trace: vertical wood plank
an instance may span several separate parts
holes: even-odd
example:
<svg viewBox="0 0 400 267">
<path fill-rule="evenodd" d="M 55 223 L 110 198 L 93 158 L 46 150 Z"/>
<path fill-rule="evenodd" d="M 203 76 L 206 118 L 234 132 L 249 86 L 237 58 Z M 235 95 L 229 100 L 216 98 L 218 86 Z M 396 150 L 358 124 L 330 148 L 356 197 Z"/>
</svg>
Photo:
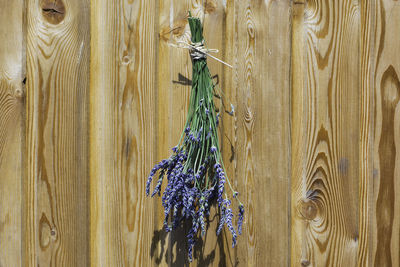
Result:
<svg viewBox="0 0 400 267">
<path fill-rule="evenodd" d="M 157 155 L 156 153 L 157 162 L 170 156 L 171 150 L 178 142 L 186 120 L 191 84 L 191 69 L 192 65 L 188 54 L 188 50 L 184 49 L 174 48 L 169 44 L 175 44 L 179 41 L 190 42 L 190 31 L 187 18 L 191 5 L 191 0 L 169 0 L 167 1 L 159 0 L 159 37 L 158 58 L 157 103 L 157 124 L 158 128 L 157 143 Z M 187 233 L 186 228 L 182 227 L 175 230 L 167 234 L 163 228 L 164 210 L 161 204 L 161 198 L 155 196 L 154 203 L 158 207 L 155 225 L 159 238 L 156 245 L 159 249 L 157 257 L 157 262 L 162 261 L 163 265 L 170 265 L 183 266 L 188 264 L 186 237 Z"/>
<path fill-rule="evenodd" d="M 360 172 L 359 191 L 359 237 L 357 266 L 372 266 L 372 260 L 373 237 L 372 233 L 373 225 L 373 185 L 374 181 L 373 166 L 373 139 L 374 105 L 374 74 L 375 68 L 374 64 L 375 58 L 374 54 L 377 46 L 375 41 L 376 39 L 375 23 L 376 15 L 376 1 L 361 1 L 360 4 L 360 90 L 360 144 L 359 155 L 360 163 L 359 168 Z"/>
<path fill-rule="evenodd" d="M 175 44 L 179 41 L 190 42 L 190 32 L 187 22 L 188 11 L 191 10 L 192 15 L 204 20 L 204 34 L 207 47 L 217 48 L 224 51 L 224 34 L 223 30 L 225 7 L 223 1 L 164 1 L 160 2 L 160 41 L 158 65 L 160 69 L 158 83 L 158 133 L 158 160 L 168 157 L 171 147 L 176 145 L 186 120 L 191 81 L 191 70 L 192 66 L 188 51 L 184 49 L 177 49 L 169 47 L 169 43 Z M 198 239 L 194 251 L 194 260 L 193 264 L 202 266 L 219 263 L 226 266 L 226 253 L 225 249 L 231 247 L 215 235 L 215 230 L 217 226 L 217 221 L 215 217 L 215 209 L 212 209 L 207 235 L 203 238 Z M 187 257 L 186 235 L 188 229 L 178 229 L 170 234 L 169 242 L 162 251 L 166 251 L 169 264 L 188 264 Z M 221 87 L 222 73 L 223 68 L 219 62 L 207 61 L 215 80 L 220 82 L 217 86 Z M 156 231 L 166 240 L 166 236 L 163 229 Z M 158 229 L 162 228 L 162 216 L 160 216 Z M 161 206 L 158 214 L 162 214 Z"/>
<path fill-rule="evenodd" d="M 23 159 L 22 154 L 23 150 L 24 126 L 23 118 L 24 108 L 24 89 L 23 82 L 25 73 L 24 56 L 23 18 L 24 4 L 21 0 L 14 1 L 0 0 L 0 65 L 0 266 L 22 266 L 23 260 L 22 239 L 23 241 L 22 218 L 22 191 Z"/>
<path fill-rule="evenodd" d="M 145 188 L 146 178 L 155 160 L 156 122 L 156 66 L 157 46 L 156 36 L 157 28 L 157 1 L 118 1 L 96 0 L 91 2 L 91 75 L 90 126 L 91 224 L 91 266 L 151 266 L 151 245 L 153 234 L 153 203 L 145 198 Z"/>
<path fill-rule="evenodd" d="M 27 2 L 27 135 L 26 140 L 27 152 L 26 156 L 27 180 L 24 192 L 26 201 L 25 220 L 25 266 L 88 266 L 89 262 L 88 179 L 88 124 L 89 60 L 89 1 L 58 1 L 35 0 Z"/>
<path fill-rule="evenodd" d="M 373 245 L 371 266 L 400 266 L 400 203 L 399 199 L 400 191 L 400 175 L 398 150 L 400 146 L 400 110 L 399 106 L 400 96 L 400 60 L 398 56 L 400 52 L 400 37 L 398 33 L 400 29 L 400 6 L 394 1 L 386 0 L 374 1 L 374 27 L 370 32 L 375 33 L 375 46 L 371 55 L 371 71 L 374 93 L 374 129 L 373 172 L 374 176 L 373 195 Z"/>
<path fill-rule="evenodd" d="M 171 147 L 175 146 L 183 129 L 186 120 L 191 81 L 191 72 L 192 64 L 187 50 L 172 48 L 168 44 L 175 44 L 179 41 L 190 42 L 190 32 L 187 22 L 188 9 L 192 11 L 192 15 L 204 19 L 204 35 L 207 47 L 214 48 L 224 51 L 225 34 L 223 31 L 226 7 L 223 1 L 179 1 L 160 1 L 160 40 L 158 64 L 160 70 L 158 74 L 158 141 L 157 145 L 158 151 L 158 161 L 169 156 Z M 234 262 L 233 252 L 228 252 L 230 245 L 227 239 L 223 241 L 222 235 L 218 238 L 215 234 L 217 226 L 217 220 L 215 207 L 213 207 L 210 216 L 210 220 L 207 233 L 205 237 L 198 239 L 194 251 L 194 258 L 193 265 L 206 266 L 213 264 L 219 264 L 225 266 Z M 165 252 L 168 263 L 174 265 L 188 265 L 186 237 L 188 229 L 184 228 L 175 230 L 169 234 L 168 244 L 164 244 L 164 248 L 159 248 L 160 252 Z M 219 81 L 220 88 L 223 75 L 223 65 L 210 59 L 208 63 L 211 72 L 215 77 L 215 81 Z M 162 228 L 162 217 L 158 216 L 158 233 L 165 241 L 167 237 Z M 161 215 L 163 211 L 159 204 L 159 214 Z M 158 254 L 158 262 L 163 255 Z M 228 254 L 233 259 L 227 259 Z"/>
<path fill-rule="evenodd" d="M 235 25 L 237 48 L 236 57 L 238 58 L 236 63 L 238 116 L 237 143 L 237 162 L 236 179 L 238 179 L 239 191 L 246 210 L 243 234 L 239 239 L 237 251 L 239 266 L 287 266 L 289 262 L 289 193 L 288 189 L 290 176 L 290 90 L 289 86 L 290 54 L 290 1 L 236 1 L 235 9 L 237 13 Z"/>
<path fill-rule="evenodd" d="M 218 1 L 224 10 L 224 19 L 220 21 L 222 28 L 221 33 L 222 39 L 220 45 L 221 49 L 218 55 L 221 59 L 234 67 L 230 68 L 219 63 L 215 62 L 222 69 L 221 74 L 218 78 L 223 93 L 222 100 L 218 103 L 222 108 L 220 112 L 221 117 L 220 130 L 221 150 L 226 171 L 226 173 L 229 178 L 234 189 L 238 191 L 239 197 L 243 202 L 244 192 L 239 191 L 239 182 L 242 177 L 236 175 L 238 153 L 238 137 L 237 133 L 238 119 L 240 116 L 238 112 L 237 86 L 239 73 L 236 71 L 238 60 L 237 54 L 238 50 L 237 25 L 237 11 L 235 1 Z M 223 266 L 240 266 L 237 250 L 240 249 L 238 245 L 234 250 L 231 246 L 231 233 L 225 228 L 218 238 L 220 259 L 219 264 Z M 238 244 L 247 242 L 244 235 L 238 235 Z M 235 215 L 237 212 L 236 201 L 232 199 L 233 203 L 232 207 Z M 231 103 L 234 107 L 235 111 L 232 116 L 227 113 L 231 111 Z M 234 222 L 237 223 L 237 216 L 234 216 Z M 209 28 L 214 28 L 209 23 Z"/>
<path fill-rule="evenodd" d="M 156 135 L 153 137 L 156 139 L 155 150 L 151 151 L 154 161 L 150 164 L 154 164 L 169 156 L 170 149 L 174 146 L 170 139 L 170 134 L 178 134 L 176 127 L 171 126 L 171 123 L 181 121 L 181 118 L 178 118 L 168 111 L 173 107 L 168 107 L 167 103 L 170 103 L 178 98 L 178 104 L 181 97 L 186 99 L 187 89 L 179 90 L 179 94 L 172 96 L 168 95 L 171 91 L 171 80 L 175 80 L 179 83 L 178 79 L 173 79 L 171 72 L 178 64 L 170 64 L 171 54 L 173 48 L 167 45 L 175 36 L 180 36 L 184 33 L 185 27 L 184 19 L 187 14 L 181 10 L 177 12 L 173 0 L 159 0 L 158 3 L 158 39 L 158 52 L 156 61 L 158 73 L 156 73 L 157 81 L 156 87 L 157 101 L 157 113 L 155 118 L 157 127 Z M 155 210 L 154 215 L 154 225 L 151 249 L 151 257 L 158 266 L 170 266 L 172 252 L 170 250 L 171 242 L 168 235 L 163 227 L 164 210 L 157 195 L 153 201 Z M 178 259 L 184 260 L 184 256 Z M 181 74 L 182 80 L 185 75 Z M 162 190 L 166 189 L 164 184 Z M 180 109 L 185 109 L 181 105 Z M 144 200 L 149 202 L 150 200 Z"/>
<path fill-rule="evenodd" d="M 193 1 L 192 8 L 195 14 L 198 8 L 197 16 L 203 19 L 205 43 L 206 47 L 219 50 L 219 52 L 213 55 L 224 61 L 231 61 L 233 57 L 229 58 L 225 57 L 226 49 L 234 45 L 233 38 L 227 46 L 227 36 L 231 28 L 226 29 L 227 17 L 226 18 L 228 4 L 226 1 L 218 0 Z M 227 69 L 228 67 L 211 58 L 207 58 L 207 64 L 216 86 L 216 91 L 220 98 L 214 98 L 216 106 L 219 110 L 221 121 L 219 129 L 219 134 L 223 156 L 224 164 L 227 169 L 227 174 L 231 182 L 235 181 L 234 166 L 230 163 L 231 149 L 228 139 L 233 139 L 225 133 L 230 131 L 234 118 L 225 113 L 231 111 L 231 104 L 237 105 L 229 96 L 230 92 L 233 88 L 229 88 L 225 86 L 226 81 L 225 76 L 227 71 L 231 74 Z M 219 236 L 216 235 L 219 219 L 217 215 L 219 205 L 215 204 L 211 208 L 208 227 L 208 231 L 198 250 L 201 251 L 201 257 L 193 264 L 203 266 L 207 266 L 211 264 L 222 266 L 234 266 L 237 262 L 235 250 L 232 247 L 232 237 L 226 226 Z M 230 4 L 232 13 L 234 8 L 232 0 Z M 236 207 L 234 203 L 232 206 Z"/>
<path fill-rule="evenodd" d="M 304 63 L 297 62 L 293 71 L 297 78 L 300 70 L 304 78 L 304 85 L 300 82 L 293 82 L 293 91 L 300 90 L 293 94 L 293 114 L 303 112 L 304 121 L 294 123 L 292 139 L 293 148 L 292 189 L 298 190 L 292 193 L 293 238 L 292 245 L 292 266 L 347 266 L 356 265 L 359 233 L 359 150 L 360 145 L 359 138 L 360 120 L 359 101 L 359 54 L 360 19 L 358 1 L 332 1 L 318 0 L 306 2 L 304 9 L 304 21 L 303 27 L 292 28 L 303 32 L 294 34 L 304 45 Z M 302 44 L 293 44 L 300 48 Z"/>
<path fill-rule="evenodd" d="M 233 57 L 226 57 L 226 51 L 235 45 L 233 38 L 229 40 L 227 38 L 233 28 L 233 24 L 234 1 L 230 1 L 229 6 L 227 1 L 219 0 L 207 0 L 201 1 L 197 0 L 197 4 L 202 4 L 202 12 L 198 14 L 204 17 L 204 30 L 205 44 L 207 48 L 220 50 L 213 55 L 231 65 L 233 64 Z M 231 104 L 238 106 L 230 94 L 235 88 L 230 88 L 225 85 L 231 85 L 226 81 L 233 76 L 226 77 L 226 75 L 232 75 L 232 71 L 226 66 L 211 58 L 207 58 L 207 64 L 216 86 L 216 92 L 220 95 L 220 99 L 214 98 L 215 104 L 218 109 L 220 114 L 219 134 L 224 164 L 229 178 L 232 183 L 236 182 L 237 178 L 234 172 L 234 166 L 231 162 L 232 153 L 230 141 L 234 136 L 229 134 L 236 118 L 227 114 L 231 109 Z M 232 236 L 226 226 L 218 237 L 216 233 L 220 217 L 217 215 L 218 209 L 218 205 L 216 204 L 211 208 L 209 220 L 208 231 L 204 239 L 201 258 L 195 264 L 202 266 L 216 265 L 221 266 L 236 266 L 237 260 L 235 251 L 232 247 Z M 237 215 L 236 202 L 231 196 L 233 210 Z M 231 20 L 232 24 L 227 26 L 227 12 L 230 12 Z M 237 242 L 245 242 L 240 235 Z M 230 194 L 230 189 L 226 187 L 227 193 Z"/>
<path fill-rule="evenodd" d="M 301 250 L 304 240 L 304 229 L 307 225 L 307 221 L 299 219 L 302 215 L 298 213 L 296 202 L 294 204 L 294 200 L 302 199 L 302 196 L 306 195 L 305 189 L 306 189 L 304 181 L 301 177 L 305 177 L 305 162 L 301 160 L 304 154 L 306 141 L 305 117 L 306 111 L 305 101 L 306 93 L 304 69 L 305 71 L 305 51 L 304 14 L 305 1 L 293 1 L 292 12 L 291 72 L 291 190 L 291 241 L 291 266 L 298 266 L 299 264 L 296 260 L 301 258 Z"/>
</svg>

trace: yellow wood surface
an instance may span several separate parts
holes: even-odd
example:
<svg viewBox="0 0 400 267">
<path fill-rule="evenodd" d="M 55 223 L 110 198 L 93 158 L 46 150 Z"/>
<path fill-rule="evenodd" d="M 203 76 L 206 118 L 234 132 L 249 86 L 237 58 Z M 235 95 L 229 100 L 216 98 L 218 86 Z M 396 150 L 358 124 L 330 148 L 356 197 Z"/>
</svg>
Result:
<svg viewBox="0 0 400 267">
<path fill-rule="evenodd" d="M 359 147 L 359 237 L 357 259 L 357 266 L 376 266 L 372 260 L 372 254 L 373 238 L 372 233 L 376 231 L 373 227 L 373 214 L 374 206 L 372 201 L 373 197 L 374 170 L 373 169 L 373 138 L 374 96 L 373 75 L 374 71 L 373 60 L 374 62 L 375 38 L 376 31 L 374 31 L 376 14 L 375 5 L 374 1 L 362 1 L 360 4 L 360 29 L 361 33 L 360 38 L 360 81 L 359 90 L 360 90 L 359 109 L 360 114 Z"/>
<path fill-rule="evenodd" d="M 170 47 L 170 44 L 175 44 L 179 41 L 190 41 L 190 31 L 187 19 L 188 11 L 191 7 L 191 1 L 173 0 L 167 1 L 159 1 L 158 20 L 158 35 L 157 84 L 157 119 L 157 133 L 154 154 L 157 162 L 170 156 L 171 152 L 171 148 L 177 144 L 186 120 L 186 114 L 188 110 L 189 97 L 190 91 L 191 69 L 192 65 L 187 50 Z M 187 257 L 183 256 L 188 247 L 184 242 L 188 230 L 182 227 L 168 236 L 163 229 L 164 210 L 161 204 L 161 199 L 157 197 L 154 202 L 157 208 L 154 224 L 156 236 L 158 238 L 153 238 L 152 246 L 158 250 L 152 250 L 152 255 L 161 266 L 168 266 L 171 262 L 177 266 L 182 266 L 188 262 Z"/>
<path fill-rule="evenodd" d="M 400 110 L 399 106 L 400 96 L 400 60 L 399 56 L 400 50 L 400 36 L 395 33 L 400 31 L 400 6 L 394 1 L 380 0 L 382 1 L 373 1 L 369 7 L 373 21 L 373 27 L 371 31 L 374 45 L 370 55 L 371 72 L 370 73 L 373 85 L 370 89 L 370 93 L 373 97 L 374 105 L 372 122 L 373 132 L 373 174 L 373 195 L 371 195 L 372 224 L 373 242 L 372 250 L 370 250 L 371 258 L 370 264 L 376 266 L 400 266 L 400 168 L 400 159 L 399 155 L 400 141 Z"/>
<path fill-rule="evenodd" d="M 235 84 L 237 107 L 236 137 L 235 146 L 237 161 L 237 165 L 233 179 L 237 180 L 238 190 L 246 208 L 246 215 L 243 234 L 239 239 L 237 248 L 238 262 L 240 266 L 287 266 L 289 262 L 289 229 L 290 131 L 290 20 L 290 1 L 237 1 L 235 8 L 236 13 L 235 22 L 235 37 L 236 49 L 233 56 L 235 63 Z"/>
<path fill-rule="evenodd" d="M 43 1 L 35 0 L 27 2 L 27 35 L 26 39 L 27 49 L 26 55 L 27 73 L 26 126 L 26 170 L 24 196 L 25 201 L 24 224 L 25 266 L 89 266 L 89 202 L 88 144 L 89 56 L 90 35 L 89 30 L 89 1 Z"/>
<path fill-rule="evenodd" d="M 400 178 L 398 150 L 400 146 L 400 58 L 400 6 L 393 0 L 264 0 L 117 0 L 20 0 L 0 1 L 0 267 L 29 266 L 345 266 L 400 266 Z M 214 99 L 221 113 L 220 137 L 227 173 L 246 210 L 243 231 L 235 248 L 231 248 L 231 234 L 226 230 L 216 237 L 218 206 L 212 206 L 207 235 L 195 245 L 193 264 L 188 263 L 186 237 L 189 227 L 185 225 L 168 235 L 163 228 L 163 209 L 160 198 L 145 197 L 145 186 L 148 174 L 155 163 L 169 156 L 180 135 L 186 118 L 192 75 L 192 65 L 188 50 L 170 46 L 191 39 L 187 19 L 188 11 L 204 20 L 204 35 L 207 47 L 218 49 L 217 57 L 232 65 L 231 69 L 209 58 L 208 64 L 215 83 L 224 91 L 224 97 Z M 229 116 L 230 104 L 235 107 L 235 116 Z"/>
<path fill-rule="evenodd" d="M 23 1 L 14 1 L 0 0 L 0 54 L 0 266 L 22 266 L 23 247 L 22 212 L 22 198 L 23 150 L 25 132 L 23 126 L 24 122 L 23 118 L 24 110 L 24 86 L 23 81 L 25 76 L 24 59 L 23 10 Z"/>
<path fill-rule="evenodd" d="M 359 131 L 360 67 L 360 26 L 359 7 L 355 1 L 307 1 L 303 9 L 301 2 L 294 4 L 293 53 L 293 88 L 292 172 L 292 266 L 355 266 L 357 261 L 357 251 L 359 235 Z M 294 119 L 299 116 L 303 117 L 298 121 Z"/>
<path fill-rule="evenodd" d="M 90 105 L 90 193 L 91 206 L 90 215 L 91 254 L 90 258 L 92 266 L 152 266 L 151 249 L 154 227 L 153 201 L 145 197 L 146 178 L 155 161 L 156 125 L 156 79 L 157 69 L 156 58 L 157 52 L 156 15 L 156 2 L 147 0 L 135 1 L 108 1 L 98 0 L 91 2 L 91 60 Z"/>
</svg>

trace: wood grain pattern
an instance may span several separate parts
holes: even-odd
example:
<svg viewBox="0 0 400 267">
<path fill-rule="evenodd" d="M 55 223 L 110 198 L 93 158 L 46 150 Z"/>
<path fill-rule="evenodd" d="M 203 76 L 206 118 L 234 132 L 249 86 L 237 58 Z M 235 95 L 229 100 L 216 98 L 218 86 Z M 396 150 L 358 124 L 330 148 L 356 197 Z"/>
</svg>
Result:
<svg viewBox="0 0 400 267">
<path fill-rule="evenodd" d="M 336 266 L 400 266 L 400 171 L 399 167 L 400 127 L 400 6 L 396 0 L 282 0 L 278 1 L 224 0 L 82 0 L 0 1 L 0 266 Z M 146 177 L 156 162 L 170 155 L 170 150 L 177 142 L 186 118 L 191 81 L 192 64 L 187 50 L 174 48 L 168 44 L 191 38 L 186 16 L 188 10 L 203 20 L 206 46 L 221 51 L 215 56 L 235 66 L 232 70 L 209 58 L 208 64 L 215 81 L 225 94 L 222 100 L 216 99 L 222 115 L 220 136 L 227 173 L 245 206 L 245 219 L 237 247 L 231 249 L 231 234 L 225 230 L 218 238 L 215 234 L 217 220 L 216 207 L 212 209 L 206 238 L 196 244 L 193 264 L 187 260 L 186 227 L 167 235 L 162 227 L 163 211 L 160 199 L 145 198 Z M 235 105 L 236 115 L 231 117 L 224 111 Z"/>
<path fill-rule="evenodd" d="M 48 7 L 49 1 L 27 1 L 27 111 L 26 164 L 27 174 L 25 190 L 26 207 L 24 220 L 25 234 L 25 266 L 89 266 L 88 183 L 88 122 L 89 64 L 89 1 L 52 1 L 52 8 Z"/>
<path fill-rule="evenodd" d="M 191 6 L 191 1 L 179 0 L 170 0 L 168 1 L 160 1 L 159 12 L 159 40 L 157 64 L 158 65 L 157 86 L 157 136 L 156 153 L 157 162 L 170 156 L 172 147 L 176 145 L 183 129 L 187 114 L 191 82 L 191 63 L 188 50 L 171 47 L 169 44 L 177 44 L 178 41 L 190 42 L 190 30 L 187 20 L 188 12 Z M 156 197 L 154 203 L 158 207 L 154 230 L 159 234 L 159 239 L 155 240 L 158 248 L 157 254 L 152 256 L 156 258 L 156 262 L 162 261 L 163 265 L 169 266 L 174 263 L 177 266 L 183 266 L 188 264 L 186 239 L 187 229 L 182 227 L 167 235 L 163 227 L 164 213 L 160 198 Z"/>
<path fill-rule="evenodd" d="M 157 42 L 156 38 L 157 14 L 156 1 L 113 1 L 100 0 L 92 2 L 91 33 L 92 37 L 91 48 L 91 71 L 90 134 L 91 138 L 90 151 L 91 207 L 91 266 L 152 266 L 150 249 L 153 236 L 153 203 L 145 197 L 145 188 L 146 178 L 155 160 L 156 112 L 156 69 Z"/>
<path fill-rule="evenodd" d="M 305 162 L 300 160 L 303 156 L 306 142 L 305 123 L 306 106 L 304 101 L 306 94 L 305 77 L 304 73 L 305 65 L 305 51 L 304 18 L 304 2 L 298 2 L 293 4 L 292 9 L 292 21 L 291 64 L 291 189 L 291 234 L 291 266 L 299 266 L 299 263 L 294 261 L 302 258 L 302 248 L 304 241 L 304 230 L 307 224 L 306 220 L 299 220 L 297 206 L 292 201 L 300 199 L 306 194 L 305 180 L 301 178 L 305 176 Z M 304 265 L 307 263 L 305 260 Z"/>
<path fill-rule="evenodd" d="M 376 48 L 374 26 L 375 28 L 376 11 L 375 7 L 376 5 L 375 1 L 360 1 L 360 84 L 360 127 L 359 136 L 360 144 L 359 149 L 360 169 L 359 178 L 359 240 L 357 258 L 357 266 L 372 266 L 372 252 L 373 238 L 372 234 L 373 226 L 373 185 L 374 181 L 373 160 L 373 124 L 374 102 L 373 78 L 374 68 L 374 51 Z"/>
<path fill-rule="evenodd" d="M 221 47 L 219 56 L 225 61 L 235 67 L 229 68 L 218 63 L 220 67 L 222 67 L 220 80 L 222 90 L 224 94 L 223 102 L 222 106 L 230 111 L 230 104 L 234 104 L 235 110 L 233 116 L 229 115 L 225 112 L 222 112 L 221 119 L 220 135 L 223 160 L 226 168 L 226 172 L 234 188 L 239 191 L 238 183 L 240 179 L 236 174 L 238 161 L 237 160 L 238 134 L 237 134 L 239 114 L 237 113 L 238 105 L 238 101 L 237 97 L 238 91 L 238 74 L 237 70 L 238 59 L 236 56 L 238 51 L 237 32 L 237 14 L 235 6 L 235 1 L 219 1 L 224 10 L 224 20 L 221 22 L 222 26 L 222 34 Z M 231 236 L 228 231 L 224 231 L 219 242 L 225 246 L 220 245 L 220 254 L 225 255 L 220 262 L 228 266 L 240 266 L 238 259 L 238 247 L 234 249 L 231 248 Z M 238 240 L 239 244 L 246 241 L 244 235 L 239 235 Z M 240 192 L 240 199 L 243 199 L 243 192 Z M 233 206 L 234 210 L 237 207 Z"/>
<path fill-rule="evenodd" d="M 246 216 L 242 235 L 238 243 L 237 254 L 240 266 L 287 266 L 289 262 L 288 252 L 289 248 L 288 238 L 289 234 L 289 193 L 290 129 L 290 93 L 289 82 L 290 74 L 289 70 L 290 60 L 290 1 L 237 1 L 235 8 L 237 15 L 235 24 L 237 48 L 236 52 L 237 60 L 236 64 L 237 78 L 236 88 L 237 92 L 237 114 L 238 118 L 237 143 L 237 165 L 236 176 L 242 200 L 245 204 Z"/>
<path fill-rule="evenodd" d="M 359 107 L 359 65 L 360 45 L 359 8 L 357 1 L 323 1 L 306 1 L 304 8 L 303 27 L 292 28 L 302 32 L 293 34 L 303 43 L 294 43 L 294 52 L 304 48 L 303 58 L 295 61 L 293 78 L 303 75 L 304 85 L 299 82 L 293 83 L 293 92 L 299 89 L 299 93 L 293 93 L 293 106 L 300 110 L 293 110 L 293 114 L 303 112 L 302 124 L 294 123 L 292 139 L 293 163 L 292 189 L 296 190 L 292 195 L 292 266 L 356 266 L 359 232 L 359 143 L 360 116 Z M 299 36 L 303 34 L 303 41 Z M 304 60 L 303 64 L 298 62 Z"/>
<path fill-rule="evenodd" d="M 399 133 L 400 111 L 399 107 L 400 95 L 400 61 L 398 57 L 400 39 L 398 33 L 400 29 L 400 22 L 397 18 L 400 14 L 400 7 L 395 1 L 373 1 L 374 15 L 373 19 L 375 28 L 371 29 L 374 39 L 375 46 L 371 54 L 374 107 L 373 128 L 374 126 L 373 160 L 374 185 L 373 190 L 373 224 L 373 244 L 371 266 L 400 266 L 400 202 L 398 197 L 400 190 L 399 156 L 397 152 L 400 145 Z"/>
<path fill-rule="evenodd" d="M 11 1 L 1 0 L 0 5 L 0 50 L 0 266 L 22 266 L 23 251 L 22 247 L 24 234 L 22 228 L 22 189 L 23 161 L 22 148 L 23 150 L 24 126 L 23 116 L 24 110 L 24 91 L 23 82 L 25 71 L 23 55 L 24 51 L 23 42 L 23 1 Z"/>
<path fill-rule="evenodd" d="M 234 167 L 230 161 L 232 153 L 230 142 L 234 137 L 228 135 L 235 121 L 235 116 L 231 116 L 226 113 L 232 110 L 230 104 L 237 106 L 235 99 L 231 98 L 230 92 L 236 89 L 225 85 L 230 83 L 225 81 L 231 77 L 225 79 L 227 70 L 232 75 L 232 70 L 215 60 L 208 58 L 207 63 L 216 86 L 217 92 L 222 91 L 220 99 L 214 98 L 215 103 L 220 112 L 221 118 L 221 123 L 219 129 L 220 140 L 223 156 L 224 164 L 227 169 L 227 174 L 231 182 L 236 182 Z M 227 18 L 227 2 L 219 0 L 196 1 L 202 4 L 202 8 L 198 15 L 199 17 L 203 16 L 204 34 L 207 47 L 220 50 L 215 56 L 233 65 L 233 57 L 228 57 L 224 54 L 227 46 L 235 44 L 231 38 L 231 43 L 227 44 L 227 36 L 229 29 L 226 28 Z M 218 210 L 217 205 L 214 205 L 210 213 L 210 222 L 208 226 L 208 231 L 204 240 L 201 257 L 193 265 L 202 266 L 216 265 L 221 266 L 234 266 L 237 264 L 236 249 L 232 249 L 232 238 L 231 234 L 226 228 L 216 237 L 216 233 L 219 218 L 217 214 Z M 233 208 L 236 209 L 236 201 L 231 201 L 234 203 Z M 192 10 L 196 8 L 196 4 L 192 4 Z M 238 236 L 239 242 L 242 241 L 242 237 Z M 233 10 L 233 2 L 232 5 L 232 12 Z M 234 210 L 236 215 L 237 210 Z"/>
<path fill-rule="evenodd" d="M 158 127 L 157 145 L 158 151 L 158 161 L 169 156 L 171 147 L 175 146 L 185 123 L 186 119 L 191 82 L 191 64 L 188 50 L 172 48 L 169 44 L 175 44 L 179 41 L 185 41 L 190 42 L 190 32 L 187 22 L 188 10 L 205 21 L 204 34 L 208 47 L 223 47 L 224 34 L 223 30 L 225 9 L 222 1 L 178 1 L 163 1 L 159 8 L 160 20 L 160 39 L 158 59 L 158 65 L 160 70 L 158 74 L 158 115 L 157 119 Z M 207 266 L 211 264 L 221 264 L 225 266 L 233 261 L 225 259 L 227 255 L 234 255 L 227 252 L 231 246 L 227 242 L 215 236 L 215 231 L 217 224 L 214 207 L 211 212 L 207 235 L 202 240 L 198 239 L 194 252 L 193 266 Z M 157 242 L 158 247 L 157 262 L 179 266 L 188 264 L 186 238 L 188 229 L 183 228 L 166 235 L 162 226 L 162 216 L 158 216 L 157 231 L 160 238 Z M 216 81 L 221 81 L 223 67 L 218 63 L 208 60 L 208 64 Z M 163 210 L 158 199 L 158 214 L 163 215 Z"/>
</svg>

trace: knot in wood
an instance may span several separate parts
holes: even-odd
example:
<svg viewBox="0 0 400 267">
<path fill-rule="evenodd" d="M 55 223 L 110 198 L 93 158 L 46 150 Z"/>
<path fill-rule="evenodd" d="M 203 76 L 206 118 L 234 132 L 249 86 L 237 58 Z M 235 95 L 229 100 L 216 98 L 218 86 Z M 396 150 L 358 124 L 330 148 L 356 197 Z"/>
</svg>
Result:
<svg viewBox="0 0 400 267">
<path fill-rule="evenodd" d="M 215 11 L 217 7 L 217 3 L 214 2 L 216 1 L 206 1 L 205 3 L 205 7 L 204 9 L 206 14 L 209 14 L 215 12 Z"/>
<path fill-rule="evenodd" d="M 65 17 L 65 7 L 64 3 L 60 0 L 41 0 L 41 4 L 40 5 L 42 9 L 42 12 L 43 16 L 46 20 L 48 22 L 52 24 L 59 24 Z"/>
<path fill-rule="evenodd" d="M 24 94 L 22 88 L 18 88 L 18 87 L 14 89 L 14 94 L 15 98 L 19 99 L 22 98 Z"/>
<path fill-rule="evenodd" d="M 253 113 L 250 107 L 247 107 L 246 114 L 245 112 L 245 116 L 244 118 L 246 123 L 250 123 L 253 119 Z"/>
<path fill-rule="evenodd" d="M 318 212 L 318 208 L 315 202 L 311 200 L 306 198 L 306 199 L 301 200 L 299 205 L 298 208 L 299 212 L 303 218 L 308 220 L 312 220 L 316 217 Z"/>
</svg>

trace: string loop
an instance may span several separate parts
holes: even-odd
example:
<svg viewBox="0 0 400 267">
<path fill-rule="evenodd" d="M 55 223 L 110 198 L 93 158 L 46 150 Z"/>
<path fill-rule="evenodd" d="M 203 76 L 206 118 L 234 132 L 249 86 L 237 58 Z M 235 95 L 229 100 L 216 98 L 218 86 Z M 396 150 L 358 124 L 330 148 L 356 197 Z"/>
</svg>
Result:
<svg viewBox="0 0 400 267">
<path fill-rule="evenodd" d="M 188 43 L 185 41 L 180 40 L 176 42 L 180 45 L 171 44 L 171 43 L 168 45 L 178 48 L 182 48 L 189 49 L 192 59 L 198 60 L 200 59 L 204 59 L 208 56 L 227 66 L 231 68 L 234 68 L 231 65 L 209 54 L 212 53 L 216 53 L 220 52 L 216 49 L 209 49 L 204 46 L 204 38 L 201 42 L 195 43 Z"/>
</svg>

